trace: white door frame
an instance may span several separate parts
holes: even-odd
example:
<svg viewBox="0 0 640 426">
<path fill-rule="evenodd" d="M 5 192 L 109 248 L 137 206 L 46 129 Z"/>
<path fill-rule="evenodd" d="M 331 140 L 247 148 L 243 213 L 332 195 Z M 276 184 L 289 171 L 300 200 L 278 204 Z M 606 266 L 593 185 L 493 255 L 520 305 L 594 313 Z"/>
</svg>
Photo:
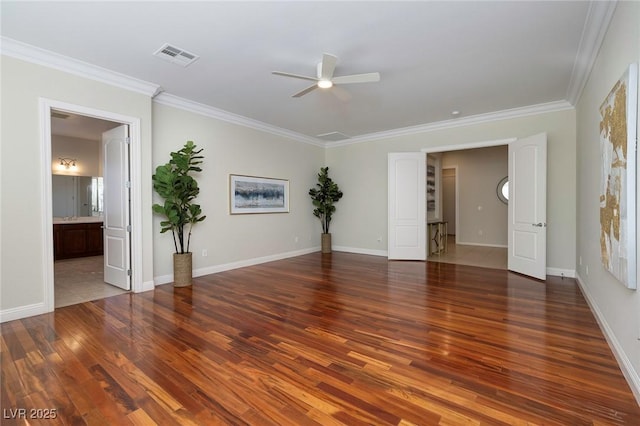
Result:
<svg viewBox="0 0 640 426">
<path fill-rule="evenodd" d="M 506 146 L 519 139 L 515 137 L 510 138 L 486 141 L 481 141 L 462 144 L 437 146 L 435 147 L 423 148 L 420 152 L 431 153 L 438 153 L 452 151 L 457 151 L 470 149 L 494 147 L 497 146 Z M 456 172 L 456 244 L 460 228 L 459 223 L 459 204 L 458 181 L 458 165 L 455 166 Z M 452 168 L 453 166 L 446 168 Z"/>
<path fill-rule="evenodd" d="M 44 234 L 44 244 L 42 250 L 44 266 L 44 305 L 46 313 L 54 310 L 54 266 L 53 243 L 52 185 L 51 168 L 52 163 L 51 152 L 52 147 L 51 136 L 51 114 L 52 110 L 72 113 L 121 123 L 129 126 L 131 142 L 130 149 L 131 209 L 131 264 L 132 274 L 131 289 L 134 293 L 143 291 L 142 262 L 142 224 L 141 147 L 140 119 L 135 117 L 44 98 L 39 98 L 41 139 L 42 179 L 43 186 L 42 197 L 43 208 L 42 227 Z"/>
</svg>

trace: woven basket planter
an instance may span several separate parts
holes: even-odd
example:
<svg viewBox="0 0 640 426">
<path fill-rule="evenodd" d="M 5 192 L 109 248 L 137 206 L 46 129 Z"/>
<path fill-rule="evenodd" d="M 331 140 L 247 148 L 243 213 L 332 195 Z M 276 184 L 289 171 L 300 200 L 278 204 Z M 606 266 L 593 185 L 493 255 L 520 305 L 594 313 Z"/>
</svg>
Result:
<svg viewBox="0 0 640 426">
<path fill-rule="evenodd" d="M 176 287 L 184 287 L 192 285 L 192 253 L 190 252 L 188 253 L 180 254 L 174 253 L 173 256 L 174 285 Z"/>
</svg>

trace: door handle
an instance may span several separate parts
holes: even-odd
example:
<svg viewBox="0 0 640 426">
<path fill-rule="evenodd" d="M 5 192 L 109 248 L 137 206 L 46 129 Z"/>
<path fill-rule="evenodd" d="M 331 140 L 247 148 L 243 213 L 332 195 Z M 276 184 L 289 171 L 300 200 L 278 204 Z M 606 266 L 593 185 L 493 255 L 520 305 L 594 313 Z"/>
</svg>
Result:
<svg viewBox="0 0 640 426">
<path fill-rule="evenodd" d="M 541 223 L 533 224 L 532 225 L 532 226 L 537 227 L 545 227 L 548 225 L 545 223 L 539 222 Z"/>
</svg>

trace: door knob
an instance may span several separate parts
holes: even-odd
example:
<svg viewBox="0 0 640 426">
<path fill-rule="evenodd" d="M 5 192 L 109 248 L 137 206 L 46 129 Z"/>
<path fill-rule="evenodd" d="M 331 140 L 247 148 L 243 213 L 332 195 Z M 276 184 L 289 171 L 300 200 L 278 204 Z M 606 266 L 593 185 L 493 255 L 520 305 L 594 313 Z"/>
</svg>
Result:
<svg viewBox="0 0 640 426">
<path fill-rule="evenodd" d="M 540 223 L 535 224 L 531 224 L 535 227 L 546 227 L 546 223 L 544 223 L 540 222 Z"/>
</svg>

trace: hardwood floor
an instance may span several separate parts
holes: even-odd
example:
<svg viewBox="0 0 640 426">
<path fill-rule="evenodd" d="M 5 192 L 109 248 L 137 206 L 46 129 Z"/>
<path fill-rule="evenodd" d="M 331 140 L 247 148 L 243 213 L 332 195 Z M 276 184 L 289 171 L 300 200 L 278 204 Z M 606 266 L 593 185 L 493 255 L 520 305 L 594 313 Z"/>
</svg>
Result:
<svg viewBox="0 0 640 426">
<path fill-rule="evenodd" d="M 3 424 L 28 424 L 12 410 L 26 409 L 25 416 L 45 414 L 31 409 L 55 409 L 56 418 L 41 424 L 312 425 L 435 425 L 439 424 L 532 425 L 640 424 L 640 409 L 574 279 L 549 278 L 547 284 L 501 270 L 428 262 L 389 262 L 385 258 L 343 253 L 313 254 L 197 278 L 192 288 L 157 287 L 153 292 L 121 295 L 58 309 L 53 313 L 1 324 Z M 27 418 L 29 424 L 39 424 L 37 419 Z"/>
</svg>

